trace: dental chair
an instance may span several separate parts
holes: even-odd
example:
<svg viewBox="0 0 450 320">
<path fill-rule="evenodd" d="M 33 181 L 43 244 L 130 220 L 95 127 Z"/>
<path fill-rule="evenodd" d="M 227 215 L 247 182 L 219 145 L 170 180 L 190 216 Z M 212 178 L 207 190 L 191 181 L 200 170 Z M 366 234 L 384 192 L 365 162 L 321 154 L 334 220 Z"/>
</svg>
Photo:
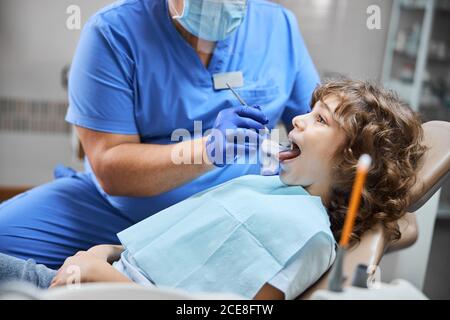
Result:
<svg viewBox="0 0 450 320">
<path fill-rule="evenodd" d="M 389 253 L 403 249 L 413 245 L 418 238 L 419 230 L 415 212 L 421 208 L 440 188 L 445 180 L 450 174 L 450 122 L 436 121 L 430 121 L 422 125 L 424 132 L 425 143 L 429 148 L 425 155 L 422 166 L 417 175 L 418 178 L 411 191 L 411 201 L 408 208 L 408 212 L 397 222 L 401 233 L 401 238 L 394 242 L 389 242 L 382 226 L 377 226 L 363 235 L 360 242 L 356 245 L 348 250 L 344 259 L 343 272 L 345 278 L 343 288 L 351 286 L 354 280 L 355 273 L 359 265 L 368 266 L 367 273 L 368 278 L 375 277 L 375 273 L 384 254 Z M 329 269 L 317 282 L 298 297 L 298 299 L 310 299 L 317 290 L 327 289 L 330 273 Z M 429 218 L 435 219 L 435 216 Z"/>
<path fill-rule="evenodd" d="M 373 276 L 382 258 L 385 253 L 397 251 L 408 247 L 414 244 L 418 237 L 418 226 L 415 212 L 425 204 L 439 189 L 449 175 L 450 165 L 450 146 L 449 142 L 450 132 L 450 122 L 432 121 L 423 124 L 425 144 L 429 147 L 418 175 L 417 181 L 411 191 L 411 202 L 406 215 L 397 222 L 401 233 L 401 238 L 395 242 L 389 242 L 382 226 L 377 226 L 370 231 L 365 233 L 358 244 L 348 250 L 344 259 L 343 271 L 345 280 L 343 288 L 352 286 L 354 272 L 362 265 L 370 267 L 368 276 Z M 33 296 L 44 299 L 174 299 L 240 299 L 234 295 L 208 293 L 196 295 L 177 290 L 161 288 L 147 288 L 133 284 L 90 283 L 80 285 L 74 288 L 60 288 L 49 290 L 44 293 Z M 314 293 L 327 288 L 330 272 L 329 271 L 296 299 L 310 299 Z"/>
</svg>

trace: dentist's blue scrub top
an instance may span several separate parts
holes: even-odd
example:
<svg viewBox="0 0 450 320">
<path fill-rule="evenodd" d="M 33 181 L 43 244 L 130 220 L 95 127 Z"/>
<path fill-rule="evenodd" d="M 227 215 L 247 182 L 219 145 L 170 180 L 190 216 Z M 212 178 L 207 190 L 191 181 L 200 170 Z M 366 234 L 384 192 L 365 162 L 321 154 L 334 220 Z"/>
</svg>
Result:
<svg viewBox="0 0 450 320">
<path fill-rule="evenodd" d="M 217 44 L 207 69 L 201 62 L 195 51 L 177 31 L 168 13 L 167 0 L 123 0 L 110 5 L 91 17 L 84 27 L 71 68 L 69 82 L 69 108 L 65 120 L 78 126 L 108 133 L 139 135 L 142 143 L 163 144 L 174 143 L 170 136 L 175 129 L 182 128 L 193 132 L 194 121 L 202 120 L 203 132 L 211 128 L 220 110 L 239 104 L 229 90 L 215 91 L 211 75 L 224 72 L 243 71 L 244 87 L 236 89 L 249 105 L 259 104 L 270 121 L 269 128 L 273 128 L 280 119 L 289 124 L 295 115 L 309 113 L 311 94 L 320 80 L 300 34 L 296 19 L 292 13 L 279 5 L 259 0 L 249 0 L 247 14 L 242 24 L 231 36 Z M 0 250 L 22 257 L 32 257 L 49 265 L 58 265 L 68 253 L 94 245 L 101 241 L 117 242 L 116 232 L 200 191 L 239 176 L 259 173 L 259 165 L 232 165 L 216 169 L 175 189 L 153 197 L 120 197 L 107 195 L 99 185 L 86 158 L 86 172 L 68 177 L 69 181 L 54 182 L 40 187 L 39 198 L 33 192 L 0 210 L 0 246 Z M 27 210 L 25 203 L 33 203 L 33 214 L 38 220 L 34 226 L 28 219 L 26 228 L 21 225 L 26 218 L 20 218 L 21 212 Z M 12 236 L 11 226 L 18 227 L 26 236 Z M 9 210 L 9 220 L 1 216 L 4 210 Z M 25 246 L 19 238 L 35 241 Z M 41 224 L 44 219 L 52 220 L 51 226 Z M 39 260 L 43 253 L 38 250 L 45 250 L 46 259 Z M 75 179 L 78 187 L 70 187 Z M 45 210 L 45 218 L 38 216 Z"/>
</svg>

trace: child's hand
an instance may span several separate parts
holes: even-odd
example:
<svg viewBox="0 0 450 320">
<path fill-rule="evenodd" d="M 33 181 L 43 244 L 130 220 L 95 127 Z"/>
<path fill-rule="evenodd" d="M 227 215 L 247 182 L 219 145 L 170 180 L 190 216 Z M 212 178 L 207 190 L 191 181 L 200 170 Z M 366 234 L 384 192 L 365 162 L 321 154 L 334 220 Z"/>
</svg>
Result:
<svg viewBox="0 0 450 320">
<path fill-rule="evenodd" d="M 98 258 L 108 262 L 110 264 L 111 264 L 116 261 L 119 260 L 121 255 L 124 250 L 123 246 L 117 245 L 108 245 L 104 244 L 102 245 L 98 245 L 91 248 L 87 250 L 88 253 L 92 253 L 93 255 L 98 257 Z"/>
<path fill-rule="evenodd" d="M 51 283 L 50 288 L 72 284 L 77 284 L 87 282 L 95 282 L 97 272 L 106 266 L 110 266 L 106 261 L 99 258 L 99 257 L 92 253 L 84 251 L 77 252 L 77 254 L 66 259 L 62 267 L 58 271 Z"/>
</svg>

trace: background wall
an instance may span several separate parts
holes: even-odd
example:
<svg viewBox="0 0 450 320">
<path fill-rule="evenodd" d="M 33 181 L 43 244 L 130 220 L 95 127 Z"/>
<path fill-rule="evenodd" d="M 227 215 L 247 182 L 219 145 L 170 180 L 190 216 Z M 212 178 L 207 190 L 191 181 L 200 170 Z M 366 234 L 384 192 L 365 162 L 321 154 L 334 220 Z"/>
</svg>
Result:
<svg viewBox="0 0 450 320">
<path fill-rule="evenodd" d="M 106 0 L 41 0 L 37 1 L 21 0 L 0 0 L 0 96 L 14 97 L 39 100 L 54 101 L 66 101 L 66 94 L 61 84 L 61 72 L 65 65 L 70 63 L 80 35 L 80 31 L 67 29 L 66 21 L 69 16 L 65 10 L 71 5 L 78 5 L 81 9 L 83 23 L 97 10 L 112 1 Z"/>
<path fill-rule="evenodd" d="M 38 1 L 20 0 L 0 0 L 0 96 L 53 100 L 66 100 L 66 95 L 61 85 L 61 69 L 70 62 L 78 40 L 80 31 L 74 31 L 66 29 L 66 8 L 71 5 L 78 5 L 81 9 L 83 23 L 97 10 L 112 1 L 108 0 L 42 0 Z M 340 73 L 360 78 L 380 78 L 389 18 L 392 0 L 279 0 L 278 2 L 292 10 L 296 15 L 305 40 L 321 74 Z M 381 7 L 382 30 L 370 30 L 366 27 L 367 7 L 373 3 Z"/>
<path fill-rule="evenodd" d="M 67 30 L 66 23 L 68 16 L 66 10 L 71 5 L 78 5 L 81 9 L 82 25 L 95 11 L 113 1 L 107 0 L 42 0 L 38 1 L 20 0 L 0 0 L 0 97 L 15 98 L 26 101 L 67 102 L 66 93 L 62 85 L 61 72 L 71 62 L 81 31 Z M 297 16 L 299 24 L 308 47 L 320 73 L 324 76 L 340 73 L 355 77 L 379 79 L 380 75 L 389 16 L 391 0 L 279 0 L 278 2 L 292 10 Z M 40 133 L 0 131 L 0 185 L 15 185 L 20 184 L 37 185 L 51 180 L 53 167 L 57 163 L 65 163 L 80 168 L 81 164 L 73 160 L 70 148 L 71 140 L 67 132 Z M 371 4 L 378 4 L 382 10 L 382 30 L 371 31 L 366 28 L 366 8 Z"/>
<path fill-rule="evenodd" d="M 277 2 L 292 10 L 297 17 L 300 28 L 307 45 L 321 75 L 326 76 L 337 73 L 352 77 L 367 79 L 380 79 L 392 4 L 392 0 L 278 0 Z M 369 30 L 365 24 L 369 15 L 365 12 L 370 5 L 378 5 L 381 10 L 381 30 Z"/>
<path fill-rule="evenodd" d="M 95 11 L 113 1 L 105 0 L 41 0 L 37 1 L 21 0 L 0 0 L 0 98 L 17 99 L 28 108 L 38 103 L 44 106 L 52 102 L 59 103 L 65 109 L 67 98 L 62 83 L 62 69 L 71 62 L 80 34 L 81 30 L 69 30 L 66 26 L 66 21 L 69 16 L 66 11 L 70 5 L 78 5 L 81 9 L 82 25 Z M 83 165 L 72 156 L 70 133 L 55 129 L 49 126 L 47 132 L 0 130 L 0 186 L 29 185 L 37 185 L 53 180 L 53 168 L 58 162 L 81 169 Z M 58 117 L 59 122 L 64 122 L 64 111 L 48 108 L 53 113 L 46 116 Z M 4 121 L 8 112 L 0 113 Z M 19 119 L 27 122 L 31 119 Z M 6 108 L 5 104 L 0 106 Z"/>
</svg>

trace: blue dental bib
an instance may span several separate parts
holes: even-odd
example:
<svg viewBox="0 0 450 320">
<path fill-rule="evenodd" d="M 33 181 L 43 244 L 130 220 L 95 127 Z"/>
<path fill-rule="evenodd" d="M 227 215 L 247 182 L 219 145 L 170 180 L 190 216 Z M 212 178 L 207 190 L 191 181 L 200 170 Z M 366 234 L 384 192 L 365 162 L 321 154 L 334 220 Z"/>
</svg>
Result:
<svg viewBox="0 0 450 320">
<path fill-rule="evenodd" d="M 124 246 L 131 254 L 139 268 L 158 286 L 181 288 L 193 292 L 225 292 L 238 294 L 251 300 L 260 288 L 286 266 L 289 260 L 317 233 L 324 232 L 333 238 L 327 213 L 319 197 L 309 195 L 304 189 L 298 186 L 285 186 L 276 175 L 268 177 L 248 175 L 238 178 L 197 194 L 146 219 L 119 233 L 118 237 Z"/>
</svg>

